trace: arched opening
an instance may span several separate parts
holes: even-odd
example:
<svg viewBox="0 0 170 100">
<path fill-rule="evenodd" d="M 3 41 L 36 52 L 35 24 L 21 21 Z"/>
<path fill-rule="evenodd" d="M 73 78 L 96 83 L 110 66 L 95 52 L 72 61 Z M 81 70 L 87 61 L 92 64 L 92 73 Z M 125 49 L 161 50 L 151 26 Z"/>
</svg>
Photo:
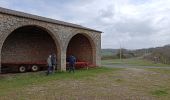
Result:
<svg viewBox="0 0 170 100">
<path fill-rule="evenodd" d="M 5 66 L 11 64 L 15 64 L 13 65 L 20 64 L 29 64 L 27 65 L 34 64 L 44 65 L 46 64 L 46 60 L 49 54 L 55 53 L 57 57 L 57 47 L 54 40 L 47 30 L 41 27 L 35 26 L 24 26 L 15 30 L 8 36 L 3 44 L 1 52 L 1 60 L 2 66 Z"/>
<path fill-rule="evenodd" d="M 95 60 L 94 62 L 95 54 L 95 48 L 92 43 L 93 42 L 89 40 L 91 40 L 90 37 L 87 36 L 83 34 L 75 34 L 77 35 L 73 36 L 69 42 L 67 49 L 66 58 L 67 56 L 67 58 L 71 55 L 75 56 L 78 62 L 89 62 L 87 63 L 95 65 Z"/>
</svg>

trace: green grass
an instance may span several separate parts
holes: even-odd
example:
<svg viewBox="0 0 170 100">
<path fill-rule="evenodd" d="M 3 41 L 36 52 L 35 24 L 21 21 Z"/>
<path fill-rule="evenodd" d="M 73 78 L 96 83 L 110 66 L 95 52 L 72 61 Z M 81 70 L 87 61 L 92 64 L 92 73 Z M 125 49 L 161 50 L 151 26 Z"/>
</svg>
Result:
<svg viewBox="0 0 170 100">
<path fill-rule="evenodd" d="M 151 94 L 158 97 L 169 96 L 170 90 L 170 84 L 169 86 L 170 80 L 169 76 L 170 74 L 170 69 L 158 68 L 147 68 L 146 70 L 150 71 L 155 72 L 157 73 L 154 73 L 154 77 L 152 77 L 156 79 L 154 79 L 155 81 L 159 80 L 158 84 L 157 82 L 156 85 L 153 87 L 155 87 L 151 92 Z M 159 84 L 162 83 L 164 84 Z"/>
<path fill-rule="evenodd" d="M 46 100 L 47 98 L 52 100 L 59 99 L 85 99 L 89 100 L 102 99 L 114 98 L 115 100 L 119 100 L 120 98 L 130 100 L 137 99 L 150 98 L 154 100 L 169 100 L 170 96 L 170 70 L 162 68 L 142 68 L 144 69 L 131 68 L 127 69 L 123 68 L 106 68 L 102 67 L 86 70 L 76 70 L 76 73 L 60 72 L 46 76 L 45 72 L 27 73 L 19 74 L 21 73 L 13 74 L 0 75 L 0 99 L 6 98 L 10 99 L 21 100 L 25 100 L 25 98 L 32 100 Z M 122 97 L 123 94 L 123 98 Z"/>
<path fill-rule="evenodd" d="M 133 58 L 129 59 L 125 59 L 119 60 L 121 59 L 116 59 L 102 60 L 102 64 L 123 64 L 137 66 L 156 66 L 169 67 L 170 65 L 158 63 L 153 63 L 153 62 L 138 58 Z"/>
<path fill-rule="evenodd" d="M 114 69 L 99 67 L 101 68 L 97 68 L 85 70 L 76 70 L 76 72 L 74 73 L 62 72 L 58 72 L 54 74 L 50 74 L 49 76 L 46 76 L 45 72 L 29 73 L 25 73 L 19 74 L 19 73 L 12 75 L 8 75 L 1 77 L 0 78 L 0 95 L 2 95 L 9 92 L 10 91 L 17 89 L 18 90 L 30 85 L 36 85 L 50 82 L 50 81 L 70 79 L 81 79 L 95 76 L 99 74 L 100 73 L 106 73 L 114 70 L 118 70 L 119 69 Z"/>
<path fill-rule="evenodd" d="M 124 82 L 122 79 L 115 79 L 115 81 L 119 83 Z"/>
<path fill-rule="evenodd" d="M 158 89 L 154 91 L 152 91 L 152 95 L 159 96 L 157 97 L 164 96 L 168 95 L 168 93 L 167 89 Z"/>
</svg>

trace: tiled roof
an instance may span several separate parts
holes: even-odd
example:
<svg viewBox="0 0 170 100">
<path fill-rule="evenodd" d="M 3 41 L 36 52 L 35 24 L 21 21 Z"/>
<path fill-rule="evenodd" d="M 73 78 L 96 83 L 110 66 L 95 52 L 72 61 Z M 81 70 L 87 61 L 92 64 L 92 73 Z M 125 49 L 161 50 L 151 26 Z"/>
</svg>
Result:
<svg viewBox="0 0 170 100">
<path fill-rule="evenodd" d="M 66 22 L 53 19 L 39 16 L 35 15 L 22 12 L 8 9 L 0 7 L 0 13 L 8 14 L 21 17 L 28 18 L 41 21 L 52 23 L 61 25 L 66 26 L 77 28 L 82 29 L 93 31 L 101 33 L 103 32 L 96 30 L 90 28 L 84 27 L 80 25 L 70 23 Z"/>
</svg>

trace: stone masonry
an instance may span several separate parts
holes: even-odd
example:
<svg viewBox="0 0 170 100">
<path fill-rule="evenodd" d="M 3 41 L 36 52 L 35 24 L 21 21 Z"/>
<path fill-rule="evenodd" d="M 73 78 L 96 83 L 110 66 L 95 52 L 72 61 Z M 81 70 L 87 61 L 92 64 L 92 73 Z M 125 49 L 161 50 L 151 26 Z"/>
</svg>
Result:
<svg viewBox="0 0 170 100">
<path fill-rule="evenodd" d="M 89 55 L 93 57 L 87 57 L 89 56 L 87 54 L 86 57 L 84 59 L 90 60 L 91 63 L 97 66 L 100 66 L 101 64 L 101 34 L 102 32 L 88 28 L 78 25 L 60 21 L 52 19 L 42 17 L 25 13 L 11 10 L 3 8 L 0 8 L 0 51 L 1 49 L 0 56 L 0 62 L 1 64 L 2 56 L 2 48 L 5 42 L 9 35 L 19 28 L 21 28 L 27 26 L 34 26 L 42 29 L 46 31 L 51 37 L 54 41 L 55 46 L 56 44 L 57 57 L 57 61 L 59 70 L 64 71 L 66 70 L 66 58 L 67 54 L 71 51 L 67 51 L 68 44 L 70 46 L 72 46 L 73 45 L 74 48 L 78 47 L 80 48 L 75 50 L 81 50 L 81 46 L 83 46 L 82 49 L 86 52 L 86 49 L 84 48 L 90 49 L 92 50 L 86 53 L 91 55 Z M 81 41 L 83 39 L 85 39 L 83 40 L 87 42 L 87 44 L 80 45 L 82 44 L 77 42 Z M 75 42 L 70 43 L 70 41 L 76 41 L 74 46 L 73 43 Z M 72 40 L 72 38 L 74 39 L 76 40 Z M 79 53 L 82 54 L 83 56 L 83 53 Z M 82 39 L 80 39 L 78 38 L 82 38 Z M 76 38 L 77 36 L 77 40 Z"/>
</svg>

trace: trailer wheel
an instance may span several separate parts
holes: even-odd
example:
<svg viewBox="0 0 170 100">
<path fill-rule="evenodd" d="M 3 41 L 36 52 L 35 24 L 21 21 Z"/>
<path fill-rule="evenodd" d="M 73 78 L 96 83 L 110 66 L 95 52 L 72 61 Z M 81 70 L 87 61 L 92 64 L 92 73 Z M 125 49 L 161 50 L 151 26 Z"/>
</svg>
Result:
<svg viewBox="0 0 170 100">
<path fill-rule="evenodd" d="M 19 67 L 19 72 L 24 73 L 22 72 L 26 72 L 26 67 L 22 65 Z"/>
<path fill-rule="evenodd" d="M 32 71 L 35 72 L 39 70 L 39 67 L 37 65 L 33 65 L 31 68 Z"/>
</svg>

